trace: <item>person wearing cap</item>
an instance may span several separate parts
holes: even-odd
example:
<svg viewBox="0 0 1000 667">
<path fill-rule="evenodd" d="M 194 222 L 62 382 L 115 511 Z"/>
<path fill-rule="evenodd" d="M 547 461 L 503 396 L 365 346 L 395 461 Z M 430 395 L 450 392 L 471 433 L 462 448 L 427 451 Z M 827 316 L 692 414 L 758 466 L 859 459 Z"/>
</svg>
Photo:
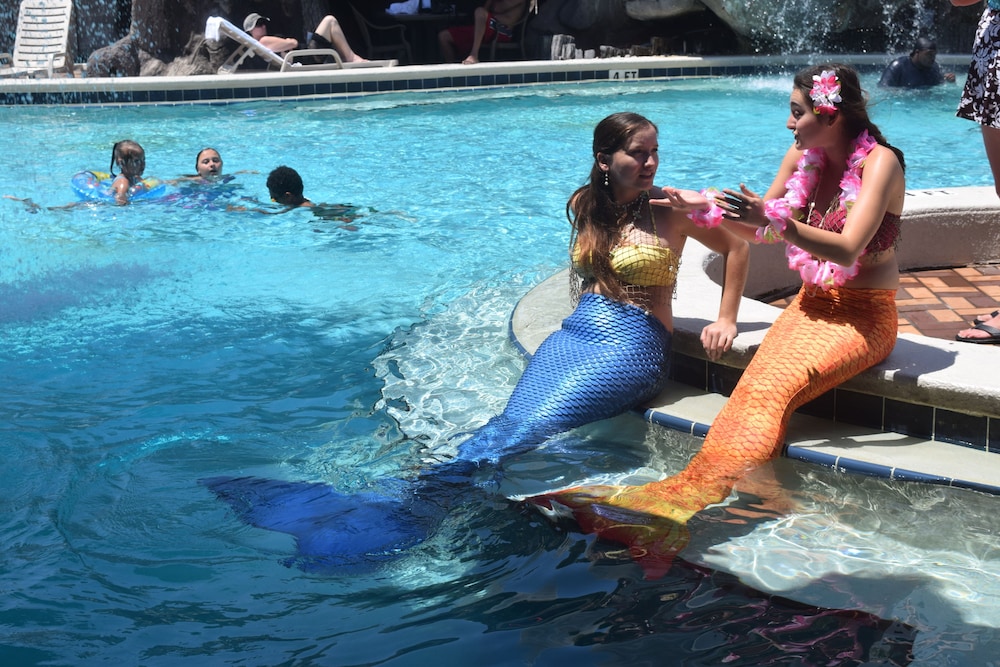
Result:
<svg viewBox="0 0 1000 667">
<path fill-rule="evenodd" d="M 306 48 L 315 49 L 335 49 L 344 62 L 363 62 L 367 60 L 355 53 L 350 46 L 337 19 L 332 15 L 326 15 L 317 26 L 313 32 L 306 34 Z M 269 35 L 267 27 L 270 19 L 256 12 L 250 14 L 244 19 L 243 26 L 244 30 L 265 47 L 279 54 L 304 47 L 297 39 Z"/>
<path fill-rule="evenodd" d="M 902 87 L 909 88 L 926 87 L 938 85 L 946 81 L 955 82 L 955 74 L 943 72 L 936 61 L 937 52 L 935 42 L 925 37 L 918 37 L 909 56 L 901 56 L 892 61 L 885 69 L 878 84 L 881 87 Z"/>
</svg>

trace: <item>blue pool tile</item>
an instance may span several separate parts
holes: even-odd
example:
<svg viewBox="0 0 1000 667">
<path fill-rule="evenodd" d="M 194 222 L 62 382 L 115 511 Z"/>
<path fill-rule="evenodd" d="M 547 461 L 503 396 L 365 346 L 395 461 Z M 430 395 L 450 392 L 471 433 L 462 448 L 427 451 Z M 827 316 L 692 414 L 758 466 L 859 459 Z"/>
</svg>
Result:
<svg viewBox="0 0 1000 667">
<path fill-rule="evenodd" d="M 892 472 L 891 479 L 906 481 L 915 481 L 934 484 L 952 485 L 955 482 L 953 478 L 896 468 Z"/>
<path fill-rule="evenodd" d="M 706 361 L 685 355 L 678 354 L 674 354 L 672 359 L 670 373 L 671 378 L 678 382 L 692 386 L 700 390 L 707 390 L 707 372 Z"/>
<path fill-rule="evenodd" d="M 987 429 L 988 419 L 984 417 L 969 415 L 938 408 L 935 412 L 934 439 L 940 441 L 963 445 L 975 449 L 987 451 Z"/>
<path fill-rule="evenodd" d="M 694 435 L 698 437 L 704 437 L 708 429 L 708 425 L 701 424 L 665 413 L 651 410 L 646 410 L 643 416 L 646 421 L 683 433 Z"/>
<path fill-rule="evenodd" d="M 952 486 L 969 489 L 986 493 L 993 495 L 1000 495 L 1000 486 L 965 480 L 953 480 Z"/>
<path fill-rule="evenodd" d="M 875 396 L 847 390 L 837 389 L 836 396 L 835 420 L 840 422 L 863 426 L 874 429 L 882 430 L 883 406 L 883 397 Z"/>
<path fill-rule="evenodd" d="M 707 390 L 711 392 L 721 394 L 725 396 L 730 396 L 739 380 L 742 375 L 743 370 L 709 362 L 707 376 Z"/>
<path fill-rule="evenodd" d="M 838 467 L 838 456 L 808 448 L 796 446 L 788 446 L 785 453 L 786 457 L 832 468 Z"/>
<path fill-rule="evenodd" d="M 828 391 L 820 396 L 801 407 L 798 411 L 799 413 L 832 421 L 835 417 L 836 401 L 836 395 L 835 391 Z"/>
<path fill-rule="evenodd" d="M 840 456 L 837 463 L 838 467 L 853 473 L 861 474 L 875 477 L 888 478 L 891 476 L 893 469 L 887 466 Z"/>
<path fill-rule="evenodd" d="M 934 431 L 934 407 L 918 405 L 888 398 L 885 401 L 885 413 L 883 423 L 883 430 L 906 434 L 923 439 L 932 439 Z"/>
</svg>

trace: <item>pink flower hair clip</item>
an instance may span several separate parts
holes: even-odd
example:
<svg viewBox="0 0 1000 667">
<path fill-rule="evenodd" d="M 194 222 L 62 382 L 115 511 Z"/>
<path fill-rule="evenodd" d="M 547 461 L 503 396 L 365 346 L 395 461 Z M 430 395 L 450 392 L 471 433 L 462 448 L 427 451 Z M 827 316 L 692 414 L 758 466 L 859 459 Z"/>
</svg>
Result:
<svg viewBox="0 0 1000 667">
<path fill-rule="evenodd" d="M 814 114 L 834 114 L 837 110 L 836 104 L 843 100 L 840 94 L 841 86 L 834 70 L 823 70 L 820 75 L 813 75 L 813 86 L 809 93 L 813 103 Z"/>
</svg>

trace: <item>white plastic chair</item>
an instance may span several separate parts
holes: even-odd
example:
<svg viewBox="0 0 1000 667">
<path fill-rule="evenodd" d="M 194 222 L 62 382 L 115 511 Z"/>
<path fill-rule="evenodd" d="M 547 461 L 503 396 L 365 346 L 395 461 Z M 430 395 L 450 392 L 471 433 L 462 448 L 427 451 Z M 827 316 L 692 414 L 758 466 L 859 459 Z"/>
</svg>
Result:
<svg viewBox="0 0 1000 667">
<path fill-rule="evenodd" d="M 57 72 L 64 72 L 74 77 L 74 59 L 75 39 L 72 31 L 73 17 L 73 0 L 21 0 L 19 11 L 13 53 L 0 53 L 0 77 L 27 77 L 46 76 L 50 78 Z"/>
</svg>

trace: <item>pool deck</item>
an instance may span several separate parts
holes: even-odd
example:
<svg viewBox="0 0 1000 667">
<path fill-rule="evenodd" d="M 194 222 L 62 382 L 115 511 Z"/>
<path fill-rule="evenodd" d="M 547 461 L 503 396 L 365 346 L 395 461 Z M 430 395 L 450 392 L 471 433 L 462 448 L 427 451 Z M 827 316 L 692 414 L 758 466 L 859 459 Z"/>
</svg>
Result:
<svg viewBox="0 0 1000 667">
<path fill-rule="evenodd" d="M 929 312 L 950 323 L 952 333 L 964 327 L 969 315 L 1000 307 L 1000 279 L 989 266 L 977 270 L 955 262 L 952 269 L 907 273 L 899 290 L 900 330 L 897 345 L 888 359 L 795 413 L 788 431 L 786 456 L 859 473 L 897 479 L 910 479 L 1000 494 L 1000 345 L 976 345 L 947 339 Z M 701 328 L 716 317 L 719 295 L 714 254 L 691 239 L 685 249 L 675 301 L 674 378 L 664 392 L 642 410 L 647 421 L 703 437 L 779 311 L 780 307 L 744 296 L 740 311 L 740 333 L 732 350 L 717 363 L 707 362 L 698 340 Z M 910 244 L 900 247 L 900 267 L 943 266 L 941 257 L 926 249 L 922 235 L 932 225 L 941 235 L 948 227 L 970 225 L 993 235 L 984 250 L 996 253 L 997 243 L 991 223 L 1000 220 L 1000 202 L 991 188 L 956 188 L 947 190 L 908 192 L 902 238 Z M 563 270 L 532 289 L 517 305 L 510 320 L 511 340 L 528 355 L 572 311 L 567 292 L 568 278 Z M 784 276 L 776 279 L 794 287 L 795 276 L 783 266 L 783 256 L 767 256 L 776 246 L 753 246 L 752 277 L 765 272 L 760 264 L 778 265 Z M 990 308 L 978 300 L 990 298 L 996 305 Z M 921 334 L 919 326 L 935 331 L 930 335 Z"/>
</svg>

